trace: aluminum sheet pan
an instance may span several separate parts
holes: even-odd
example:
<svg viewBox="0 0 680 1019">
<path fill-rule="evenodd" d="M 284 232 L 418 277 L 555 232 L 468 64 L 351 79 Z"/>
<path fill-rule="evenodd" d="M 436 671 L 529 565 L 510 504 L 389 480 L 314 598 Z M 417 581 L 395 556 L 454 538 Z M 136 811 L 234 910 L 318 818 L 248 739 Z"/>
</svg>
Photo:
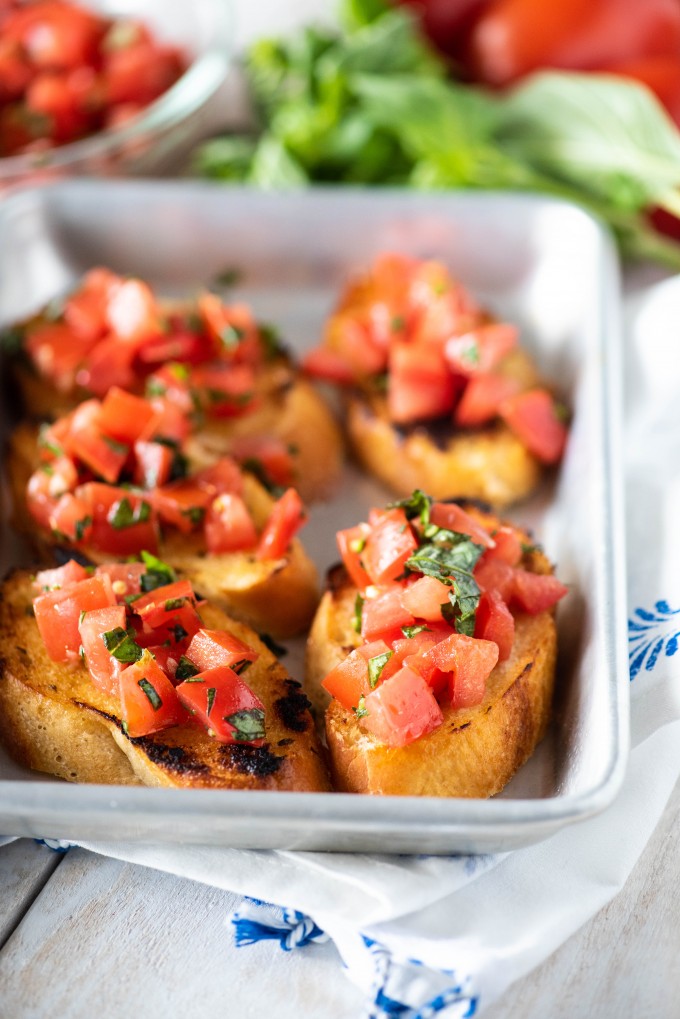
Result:
<svg viewBox="0 0 680 1019">
<path fill-rule="evenodd" d="M 442 259 L 494 312 L 518 322 L 544 376 L 554 381 L 575 413 L 569 444 L 558 478 L 508 515 L 533 527 L 571 591 L 558 610 L 560 652 L 554 721 L 547 739 L 499 797 L 490 801 L 257 792 L 201 791 L 68 785 L 21 769 L 0 751 L 0 832 L 24 835 L 219 844 L 233 847 L 434 853 L 503 851 L 539 840 L 606 807 L 621 786 L 628 743 L 628 696 L 620 429 L 619 301 L 617 264 L 610 240 L 594 220 L 570 204 L 532 196 L 323 189 L 279 195 L 186 182 L 160 183 L 78 181 L 17 194 L 0 206 L 0 325 L 35 311 L 96 263 L 146 278 L 168 296 L 190 294 L 231 266 L 244 273 L 236 295 L 251 302 L 259 318 L 276 323 L 296 352 L 313 345 L 347 275 L 385 249 Z M 369 505 L 384 502 L 387 493 L 349 468 L 333 502 L 315 507 L 304 540 L 322 572 L 336 557 L 334 531 L 363 517 Z M 294 644 L 285 663 L 301 679 L 301 642 Z M 19 557 L 16 540 L 4 529 L 5 566 Z"/>
</svg>

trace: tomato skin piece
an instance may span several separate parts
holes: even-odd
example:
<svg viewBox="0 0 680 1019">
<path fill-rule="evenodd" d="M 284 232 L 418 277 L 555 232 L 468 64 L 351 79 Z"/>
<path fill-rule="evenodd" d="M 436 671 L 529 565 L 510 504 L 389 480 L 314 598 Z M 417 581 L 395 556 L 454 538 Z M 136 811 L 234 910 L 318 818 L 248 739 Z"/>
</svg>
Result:
<svg viewBox="0 0 680 1019">
<path fill-rule="evenodd" d="M 402 667 L 399 671 L 377 687 L 365 697 L 366 716 L 360 719 L 361 727 L 389 746 L 398 747 L 407 745 L 439 727 L 443 721 L 442 711 L 430 687 L 418 673 L 407 667 Z"/>
<path fill-rule="evenodd" d="M 101 295 L 93 288 L 83 287 L 71 294 L 66 301 L 63 315 L 65 323 L 76 337 L 91 345 L 103 337 L 106 329 L 106 322 L 104 312 L 104 305 Z"/>
<path fill-rule="evenodd" d="M 569 589 L 551 574 L 538 574 L 518 568 L 514 570 L 512 582 L 512 606 L 531 614 L 536 614 L 550 610 L 568 593 Z"/>
<path fill-rule="evenodd" d="M 450 690 L 451 704 L 453 708 L 469 707 L 478 704 L 483 700 L 488 677 L 497 663 L 499 656 L 499 649 L 497 644 L 489 640 L 476 639 L 460 633 L 453 633 L 427 652 L 426 656 L 442 671 L 450 673 Z"/>
<path fill-rule="evenodd" d="M 227 631 L 221 630 L 213 630 L 201 628 L 194 634 L 185 654 L 201 672 L 222 666 L 232 667 L 242 662 L 255 662 L 259 656 L 259 652 L 243 642 Z"/>
<path fill-rule="evenodd" d="M 218 554 L 242 551 L 255 548 L 258 538 L 256 529 L 245 502 L 239 495 L 227 492 L 211 500 L 206 513 L 204 528 L 206 544 L 209 552 Z"/>
<path fill-rule="evenodd" d="M 499 407 L 499 414 L 530 452 L 546 464 L 554 464 L 561 458 L 567 439 L 567 429 L 557 416 L 553 397 L 548 391 L 541 389 L 534 389 L 506 399 Z"/>
<path fill-rule="evenodd" d="M 238 739 L 235 725 L 227 719 L 240 711 L 259 711 L 264 717 L 264 707 L 261 701 L 240 677 L 230 667 L 222 666 L 207 670 L 180 684 L 176 689 L 178 697 L 183 704 L 205 727 L 210 735 L 222 743 L 240 743 L 256 746 L 262 745 L 263 738 L 247 739 Z"/>
<path fill-rule="evenodd" d="M 417 542 L 403 509 L 399 508 L 386 511 L 373 523 L 362 556 L 364 567 L 374 584 L 383 584 L 397 579 L 404 571 L 405 563 L 417 547 Z"/>
<path fill-rule="evenodd" d="M 370 526 L 362 522 L 359 525 L 336 532 L 337 545 L 344 565 L 352 581 L 359 590 L 363 590 L 372 583 L 371 579 L 362 564 L 361 558 L 364 545 L 370 532 Z"/>
<path fill-rule="evenodd" d="M 402 589 L 397 586 L 387 588 L 375 597 L 365 599 L 362 610 L 361 629 L 361 634 L 364 640 L 374 640 L 402 627 L 412 625 L 415 621 L 414 617 L 402 602 Z"/>
<path fill-rule="evenodd" d="M 513 396 L 519 391 L 519 384 L 516 379 L 490 373 L 470 377 L 455 408 L 453 419 L 455 424 L 462 428 L 475 428 L 491 422 L 498 416 L 499 408 L 504 401 Z"/>
<path fill-rule="evenodd" d="M 307 521 L 307 515 L 300 496 L 294 488 L 289 488 L 275 504 L 260 536 L 256 552 L 257 558 L 261 560 L 270 559 L 277 559 L 286 555 L 294 537 Z"/>
<path fill-rule="evenodd" d="M 498 647 L 499 652 L 498 661 L 505 661 L 511 654 L 514 641 L 515 623 L 512 614 L 498 592 L 492 590 L 481 594 L 475 618 L 474 638 L 482 640 L 493 641 Z"/>
<path fill-rule="evenodd" d="M 96 687 L 112 697 L 119 693 L 119 678 L 124 666 L 107 649 L 103 639 L 103 634 L 117 628 L 125 628 L 125 606 L 117 605 L 86 612 L 79 621 L 79 630 L 82 647 L 84 651 L 84 659 L 92 681 Z"/>
<path fill-rule="evenodd" d="M 48 654 L 52 660 L 65 663 L 77 661 L 81 641 L 78 627 L 81 612 L 115 605 L 116 601 L 109 577 L 93 576 L 59 590 L 51 591 L 37 596 L 33 602 L 36 622 Z"/>
<path fill-rule="evenodd" d="M 80 563 L 72 559 L 60 567 L 39 571 L 36 575 L 33 584 L 34 588 L 40 592 L 51 590 L 61 589 L 71 584 L 87 578 L 88 572 Z"/>
<path fill-rule="evenodd" d="M 130 665 L 121 672 L 119 679 L 119 688 L 123 717 L 127 725 L 127 735 L 132 738 L 148 735 L 172 726 L 182 724 L 188 721 L 188 715 L 180 701 L 171 680 L 166 676 L 159 665 L 147 649 L 139 661 Z"/>
<path fill-rule="evenodd" d="M 487 530 L 460 506 L 455 503 L 434 503 L 431 508 L 430 519 L 439 527 L 469 536 L 473 542 L 487 549 L 493 548 L 495 543 L 494 539 Z"/>
<path fill-rule="evenodd" d="M 104 434 L 131 446 L 144 434 L 154 427 L 157 417 L 153 408 L 147 400 L 129 393 L 117 386 L 111 386 L 101 404 L 98 416 L 98 426 Z"/>
<path fill-rule="evenodd" d="M 422 576 L 401 591 L 401 602 L 404 607 L 415 618 L 435 622 L 442 621 L 442 606 L 450 604 L 449 593 L 452 589 L 434 577 Z"/>
</svg>

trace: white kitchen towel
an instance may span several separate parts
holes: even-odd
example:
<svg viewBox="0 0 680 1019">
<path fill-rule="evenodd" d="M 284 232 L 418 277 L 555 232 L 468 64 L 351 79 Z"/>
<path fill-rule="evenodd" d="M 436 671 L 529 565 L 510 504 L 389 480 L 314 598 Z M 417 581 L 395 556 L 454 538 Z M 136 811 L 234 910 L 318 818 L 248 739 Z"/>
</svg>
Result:
<svg viewBox="0 0 680 1019">
<path fill-rule="evenodd" d="M 497 998 L 507 986 L 541 962 L 621 889 L 658 821 L 680 772 L 680 536 L 677 524 L 680 496 L 680 365 L 675 328 L 680 319 L 680 281 L 679 277 L 652 288 L 629 307 L 626 346 L 626 495 L 632 752 L 622 792 L 608 811 L 582 824 L 567 828 L 543 843 L 502 856 L 436 858 L 237 851 L 208 847 L 152 847 L 114 843 L 84 843 L 87 849 L 234 890 L 246 897 L 229 920 L 237 943 L 245 946 L 269 938 L 284 980 L 287 955 L 277 950 L 301 947 L 327 933 L 337 946 L 348 975 L 366 992 L 366 1014 L 373 1017 L 471 1016 Z"/>
</svg>

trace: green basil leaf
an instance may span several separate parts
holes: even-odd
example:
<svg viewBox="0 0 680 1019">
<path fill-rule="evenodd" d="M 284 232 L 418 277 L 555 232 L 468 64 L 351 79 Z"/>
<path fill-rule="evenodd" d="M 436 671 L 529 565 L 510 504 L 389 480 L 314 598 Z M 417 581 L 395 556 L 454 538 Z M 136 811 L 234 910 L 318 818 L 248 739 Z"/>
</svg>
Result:
<svg viewBox="0 0 680 1019">
<path fill-rule="evenodd" d="M 373 657 L 368 660 L 368 666 L 369 682 L 372 690 L 376 686 L 380 679 L 383 670 L 388 661 L 393 655 L 394 651 L 388 651 Z"/>
<path fill-rule="evenodd" d="M 143 654 L 143 650 L 126 631 L 121 627 L 117 627 L 112 630 L 104 632 L 101 636 L 106 647 L 110 654 L 122 663 L 131 663 L 139 661 Z"/>
<path fill-rule="evenodd" d="M 142 561 L 146 567 L 146 572 L 140 577 L 140 586 L 142 591 L 146 593 L 174 582 L 177 579 L 175 571 L 168 565 L 149 552 L 144 550 L 140 553 Z"/>
<path fill-rule="evenodd" d="M 138 685 L 144 693 L 155 711 L 159 710 L 163 703 L 161 698 L 156 690 L 147 678 L 143 678 L 138 681 Z"/>
<path fill-rule="evenodd" d="M 241 710 L 225 717 L 225 721 L 234 727 L 233 738 L 238 741 L 247 742 L 265 738 L 265 715 L 262 709 L 253 708 Z"/>
<path fill-rule="evenodd" d="M 179 660 L 175 675 L 175 679 L 185 681 L 199 674 L 199 670 L 191 660 L 187 656 L 182 655 Z"/>
</svg>

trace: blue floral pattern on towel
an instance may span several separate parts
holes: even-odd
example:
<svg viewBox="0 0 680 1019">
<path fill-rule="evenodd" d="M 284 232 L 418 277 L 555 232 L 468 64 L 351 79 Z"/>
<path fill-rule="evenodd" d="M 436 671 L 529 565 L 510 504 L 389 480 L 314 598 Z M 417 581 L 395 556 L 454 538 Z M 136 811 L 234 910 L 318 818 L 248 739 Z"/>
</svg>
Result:
<svg viewBox="0 0 680 1019">
<path fill-rule="evenodd" d="M 653 671 L 661 654 L 671 658 L 678 650 L 680 638 L 680 609 L 671 609 L 665 600 L 655 602 L 654 611 L 636 608 L 633 613 L 633 618 L 628 620 L 630 680 L 634 680 L 643 668 L 648 672 Z"/>
</svg>

